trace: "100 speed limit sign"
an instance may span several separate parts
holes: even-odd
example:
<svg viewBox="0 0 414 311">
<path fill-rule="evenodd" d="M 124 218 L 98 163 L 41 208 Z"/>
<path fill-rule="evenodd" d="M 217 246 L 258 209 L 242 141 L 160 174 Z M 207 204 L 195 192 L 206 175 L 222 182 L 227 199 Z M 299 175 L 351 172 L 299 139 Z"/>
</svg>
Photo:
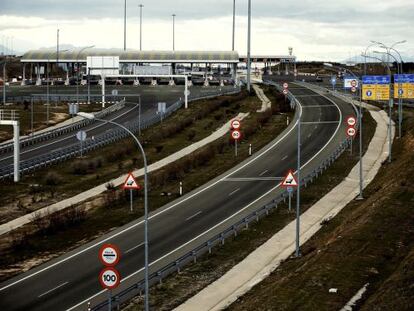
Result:
<svg viewBox="0 0 414 311">
<path fill-rule="evenodd" d="M 120 275 L 118 271 L 115 268 L 111 267 L 105 267 L 101 272 L 99 276 L 99 280 L 103 288 L 109 289 L 113 289 L 117 287 L 119 285 L 120 281 Z"/>
</svg>

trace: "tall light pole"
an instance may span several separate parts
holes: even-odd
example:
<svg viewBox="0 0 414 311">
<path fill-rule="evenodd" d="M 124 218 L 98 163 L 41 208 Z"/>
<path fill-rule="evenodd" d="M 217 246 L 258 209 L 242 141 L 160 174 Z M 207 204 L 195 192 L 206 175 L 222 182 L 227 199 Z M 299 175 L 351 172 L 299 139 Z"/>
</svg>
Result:
<svg viewBox="0 0 414 311">
<path fill-rule="evenodd" d="M 248 31 L 247 50 L 247 89 L 250 94 L 251 88 L 251 54 L 250 56 L 251 50 L 251 0 L 248 0 Z"/>
<path fill-rule="evenodd" d="M 145 310 L 149 311 L 149 261 L 148 232 L 148 181 L 147 174 L 148 176 L 147 165 L 147 161 L 145 153 L 143 148 L 137 137 L 127 128 L 121 124 L 117 123 L 113 121 L 96 118 L 94 114 L 80 112 L 78 115 L 87 119 L 93 119 L 104 123 L 108 123 L 112 124 L 121 128 L 131 135 L 137 144 L 142 155 L 144 163 L 144 229 L 145 261 Z"/>
<path fill-rule="evenodd" d="M 172 14 L 172 19 L 173 25 L 171 26 L 173 26 L 172 30 L 173 34 L 173 51 L 175 51 L 175 20 L 176 14 Z"/>
<path fill-rule="evenodd" d="M 126 14 L 127 10 L 127 0 L 124 0 L 124 52 L 126 49 L 126 22 L 127 12 Z"/>
<path fill-rule="evenodd" d="M 235 16 L 236 4 L 236 0 L 233 0 L 233 23 L 232 40 L 232 51 L 236 50 L 235 49 Z"/>
<path fill-rule="evenodd" d="M 406 40 L 404 40 L 395 43 L 389 47 L 388 47 L 381 43 L 379 46 L 387 51 L 387 58 L 388 60 L 390 56 L 393 57 L 397 64 L 398 69 L 401 74 L 402 74 L 402 58 L 400 54 L 394 47 L 399 44 L 402 44 L 406 42 Z M 398 86 L 398 106 L 399 126 L 399 138 L 401 138 L 402 116 L 402 101 L 400 91 L 401 87 L 401 83 L 399 83 Z M 395 51 L 399 56 L 401 63 L 401 69 L 398 61 L 391 53 L 391 51 Z"/>
<path fill-rule="evenodd" d="M 142 8 L 145 6 L 141 4 L 139 5 L 140 9 L 140 51 L 142 51 Z"/>
<path fill-rule="evenodd" d="M 367 73 L 367 58 L 366 56 L 368 53 L 369 48 L 374 47 L 372 46 L 379 45 L 375 42 L 374 42 L 367 46 L 366 50 L 365 48 L 364 57 L 364 75 L 368 74 Z"/>
<path fill-rule="evenodd" d="M 301 135 L 302 109 L 298 101 L 296 99 L 296 108 L 300 110 L 298 119 L 297 132 L 298 130 L 297 143 L 297 180 L 298 184 L 297 187 L 296 210 L 296 249 L 295 253 L 296 257 L 300 257 L 301 256 L 300 251 L 300 202 L 301 172 Z"/>
<path fill-rule="evenodd" d="M 359 194 L 357 198 L 358 200 L 362 200 L 363 198 L 363 167 L 362 148 L 363 150 L 362 141 L 363 143 L 362 137 L 363 139 L 362 132 L 363 128 L 362 119 L 362 79 L 359 78 L 354 72 L 349 69 L 343 67 L 337 66 L 335 67 L 339 70 L 350 73 L 358 82 L 359 94 L 359 109 L 358 113 L 359 135 Z M 329 63 L 324 63 L 324 65 L 328 67 L 333 68 L 333 65 Z"/>
<path fill-rule="evenodd" d="M 93 45 L 91 46 L 85 47 L 80 50 L 77 55 L 76 62 L 78 66 L 77 71 L 76 87 L 77 103 L 79 106 L 79 74 L 80 70 L 79 65 L 79 57 L 81 53 L 87 49 L 92 48 L 95 46 Z"/>
<path fill-rule="evenodd" d="M 7 58 L 4 54 L 3 65 L 3 105 L 7 104 L 6 103 L 6 62 Z"/>
<path fill-rule="evenodd" d="M 392 153 L 391 155 L 392 149 L 392 142 L 391 133 L 392 113 L 393 102 L 394 103 L 392 88 L 391 85 L 391 75 L 392 77 L 391 69 L 388 62 L 385 62 L 381 59 L 377 57 L 371 56 L 366 56 L 369 58 L 375 59 L 380 61 L 381 63 L 387 67 L 389 78 L 390 76 L 390 84 L 389 89 L 390 94 L 389 99 L 389 123 L 388 127 L 389 145 L 389 153 L 388 162 L 391 163 L 392 159 Z M 374 51 L 374 53 L 385 54 L 377 51 Z"/>
</svg>

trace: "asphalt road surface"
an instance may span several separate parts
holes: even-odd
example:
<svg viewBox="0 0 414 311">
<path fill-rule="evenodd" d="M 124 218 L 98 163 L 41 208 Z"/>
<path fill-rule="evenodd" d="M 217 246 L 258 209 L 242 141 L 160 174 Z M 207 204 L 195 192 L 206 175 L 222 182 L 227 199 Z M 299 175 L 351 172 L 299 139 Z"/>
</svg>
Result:
<svg viewBox="0 0 414 311">
<path fill-rule="evenodd" d="M 281 190 L 277 179 L 285 175 L 288 170 L 296 168 L 297 138 L 297 122 L 293 122 L 286 131 L 259 152 L 236 167 L 183 197 L 152 213 L 149 222 L 149 252 L 151 270 L 155 271 L 173 261 L 235 222 L 241 219 L 276 196 Z M 143 220 L 139 219 L 63 256 L 18 276 L 0 285 L 0 309 L 15 310 L 86 310 L 87 301 L 91 301 L 92 306 L 106 299 L 106 292 L 102 290 L 98 281 L 98 276 L 102 266 L 98 258 L 99 247 L 104 243 L 113 243 L 119 246 L 123 257 L 117 267 L 123 279 L 120 287 L 114 291 L 114 295 L 118 292 L 143 278 L 144 247 L 143 242 Z M 302 106 L 302 167 L 305 173 L 330 154 L 346 137 L 344 120 L 346 116 L 355 113 L 350 105 L 338 100 L 334 102 L 307 89 L 290 84 L 290 91 L 296 95 Z"/>
</svg>

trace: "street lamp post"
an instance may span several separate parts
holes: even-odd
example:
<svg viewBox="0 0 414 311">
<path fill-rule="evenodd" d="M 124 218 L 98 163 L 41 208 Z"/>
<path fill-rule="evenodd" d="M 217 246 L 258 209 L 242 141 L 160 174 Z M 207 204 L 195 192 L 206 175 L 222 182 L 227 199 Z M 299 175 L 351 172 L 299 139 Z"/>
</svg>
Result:
<svg viewBox="0 0 414 311">
<path fill-rule="evenodd" d="M 93 45 L 91 46 L 85 47 L 80 50 L 77 55 L 76 62 L 78 67 L 77 70 L 76 89 L 77 103 L 79 106 L 79 74 L 80 70 L 79 65 L 79 57 L 81 53 L 87 49 L 92 48 L 95 46 Z"/>
<path fill-rule="evenodd" d="M 372 42 L 370 45 L 369 44 L 365 50 L 364 57 L 364 75 L 368 74 L 367 73 L 367 58 L 366 56 L 368 53 L 369 48 L 374 46 L 378 44 L 376 42 Z"/>
<path fill-rule="evenodd" d="M 175 20 L 176 14 L 172 14 L 172 19 L 173 23 L 172 27 L 173 25 L 173 51 L 175 51 Z"/>
<path fill-rule="evenodd" d="M 136 136 L 127 128 L 121 124 L 110 120 L 105 120 L 97 118 L 92 114 L 88 113 L 79 112 L 78 115 L 87 119 L 91 119 L 105 123 L 111 124 L 121 128 L 129 134 L 134 139 L 138 146 L 143 158 L 144 164 L 144 229 L 145 263 L 145 310 L 149 311 L 149 259 L 148 252 L 149 254 L 148 239 L 148 176 L 147 161 L 145 153 L 143 148 L 140 142 Z"/>
<path fill-rule="evenodd" d="M 232 40 L 232 51 L 236 50 L 235 49 L 235 16 L 236 4 L 236 0 L 233 0 L 233 23 Z"/>
<path fill-rule="evenodd" d="M 251 88 L 251 54 L 250 56 L 251 50 L 251 0 L 248 0 L 248 29 L 247 48 L 247 89 L 250 94 Z"/>
<path fill-rule="evenodd" d="M 139 5 L 140 9 L 140 52 L 142 49 L 142 8 L 145 6 L 141 4 Z"/>
<path fill-rule="evenodd" d="M 362 151 L 363 147 L 362 141 L 363 143 L 362 136 L 363 125 L 362 122 L 362 79 L 359 78 L 354 72 L 349 69 L 342 67 L 338 67 L 339 69 L 349 73 L 358 81 L 359 95 L 359 109 L 358 113 L 359 135 L 359 194 L 357 198 L 357 199 L 362 200 L 363 198 L 363 164 Z M 332 64 L 324 63 L 329 67 L 333 67 Z"/>
<path fill-rule="evenodd" d="M 301 172 L 301 135 L 302 109 L 297 100 L 296 101 L 296 109 L 300 109 L 300 111 L 298 119 L 298 123 L 297 150 L 297 181 L 298 183 L 297 188 L 296 211 L 296 247 L 295 256 L 300 258 L 300 202 Z"/>
<path fill-rule="evenodd" d="M 392 111 L 393 103 L 394 103 L 392 90 L 391 83 L 391 69 L 389 65 L 389 63 L 386 63 L 381 59 L 377 57 L 367 55 L 368 58 L 376 59 L 377 60 L 387 67 L 389 78 L 390 76 L 390 84 L 389 89 L 390 94 L 389 99 L 389 122 L 388 126 L 389 146 L 389 151 L 388 162 L 391 163 L 392 159 L 392 144 L 391 131 L 392 115 Z M 374 53 L 379 53 L 376 51 L 374 51 Z"/>
<path fill-rule="evenodd" d="M 127 12 L 126 14 L 127 6 L 127 0 L 125 0 L 124 3 L 124 52 L 126 49 L 126 22 Z"/>
<path fill-rule="evenodd" d="M 7 60 L 6 56 L 4 56 L 3 65 L 3 105 L 7 104 L 6 103 L 6 60 Z"/>
</svg>

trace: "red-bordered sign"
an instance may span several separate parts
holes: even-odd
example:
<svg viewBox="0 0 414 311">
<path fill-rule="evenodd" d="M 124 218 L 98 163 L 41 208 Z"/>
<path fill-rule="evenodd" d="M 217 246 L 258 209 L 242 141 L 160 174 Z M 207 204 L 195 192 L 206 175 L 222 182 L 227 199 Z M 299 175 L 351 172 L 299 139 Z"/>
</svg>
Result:
<svg viewBox="0 0 414 311">
<path fill-rule="evenodd" d="M 355 126 L 357 122 L 356 117 L 352 116 L 348 116 L 346 119 L 346 122 L 348 126 L 353 127 Z"/>
<path fill-rule="evenodd" d="M 138 190 L 141 189 L 141 186 L 137 183 L 135 178 L 132 173 L 129 173 L 129 174 L 124 183 L 122 188 L 125 189 L 134 189 Z"/>
<path fill-rule="evenodd" d="M 355 128 L 350 126 L 350 127 L 347 128 L 346 132 L 348 137 L 354 137 L 356 134 L 356 130 Z"/>
<path fill-rule="evenodd" d="M 237 119 L 235 119 L 231 121 L 231 127 L 232 129 L 237 130 L 241 128 L 241 121 Z"/>
<path fill-rule="evenodd" d="M 242 135 L 240 131 L 238 130 L 233 130 L 231 133 L 231 135 L 232 139 L 237 141 L 241 139 Z"/>
<path fill-rule="evenodd" d="M 295 178 L 292 170 L 289 170 L 289 171 L 285 177 L 281 185 L 283 187 L 296 187 L 298 186 L 298 182 L 297 182 L 296 178 Z"/>
<path fill-rule="evenodd" d="M 121 278 L 119 273 L 115 268 L 111 267 L 106 267 L 100 272 L 99 279 L 100 283 L 103 288 L 109 289 L 113 289 L 117 287 L 120 283 Z"/>
<path fill-rule="evenodd" d="M 358 86 L 357 85 L 357 81 L 356 80 L 352 80 L 351 82 L 351 86 L 354 87 Z"/>
<path fill-rule="evenodd" d="M 353 93 L 356 93 L 357 89 L 354 85 L 353 87 L 352 85 L 351 90 Z"/>
<path fill-rule="evenodd" d="M 288 89 L 289 85 L 286 81 L 284 84 L 283 82 L 283 87 L 284 89 Z"/>
<path fill-rule="evenodd" d="M 107 266 L 109 267 L 114 266 L 119 262 L 121 255 L 119 248 L 115 245 L 111 244 L 103 244 L 100 249 L 99 252 L 99 258 L 103 265 Z"/>
<path fill-rule="evenodd" d="M 284 95 L 287 95 L 288 94 L 288 90 L 286 89 L 284 89 L 283 92 Z"/>
</svg>

